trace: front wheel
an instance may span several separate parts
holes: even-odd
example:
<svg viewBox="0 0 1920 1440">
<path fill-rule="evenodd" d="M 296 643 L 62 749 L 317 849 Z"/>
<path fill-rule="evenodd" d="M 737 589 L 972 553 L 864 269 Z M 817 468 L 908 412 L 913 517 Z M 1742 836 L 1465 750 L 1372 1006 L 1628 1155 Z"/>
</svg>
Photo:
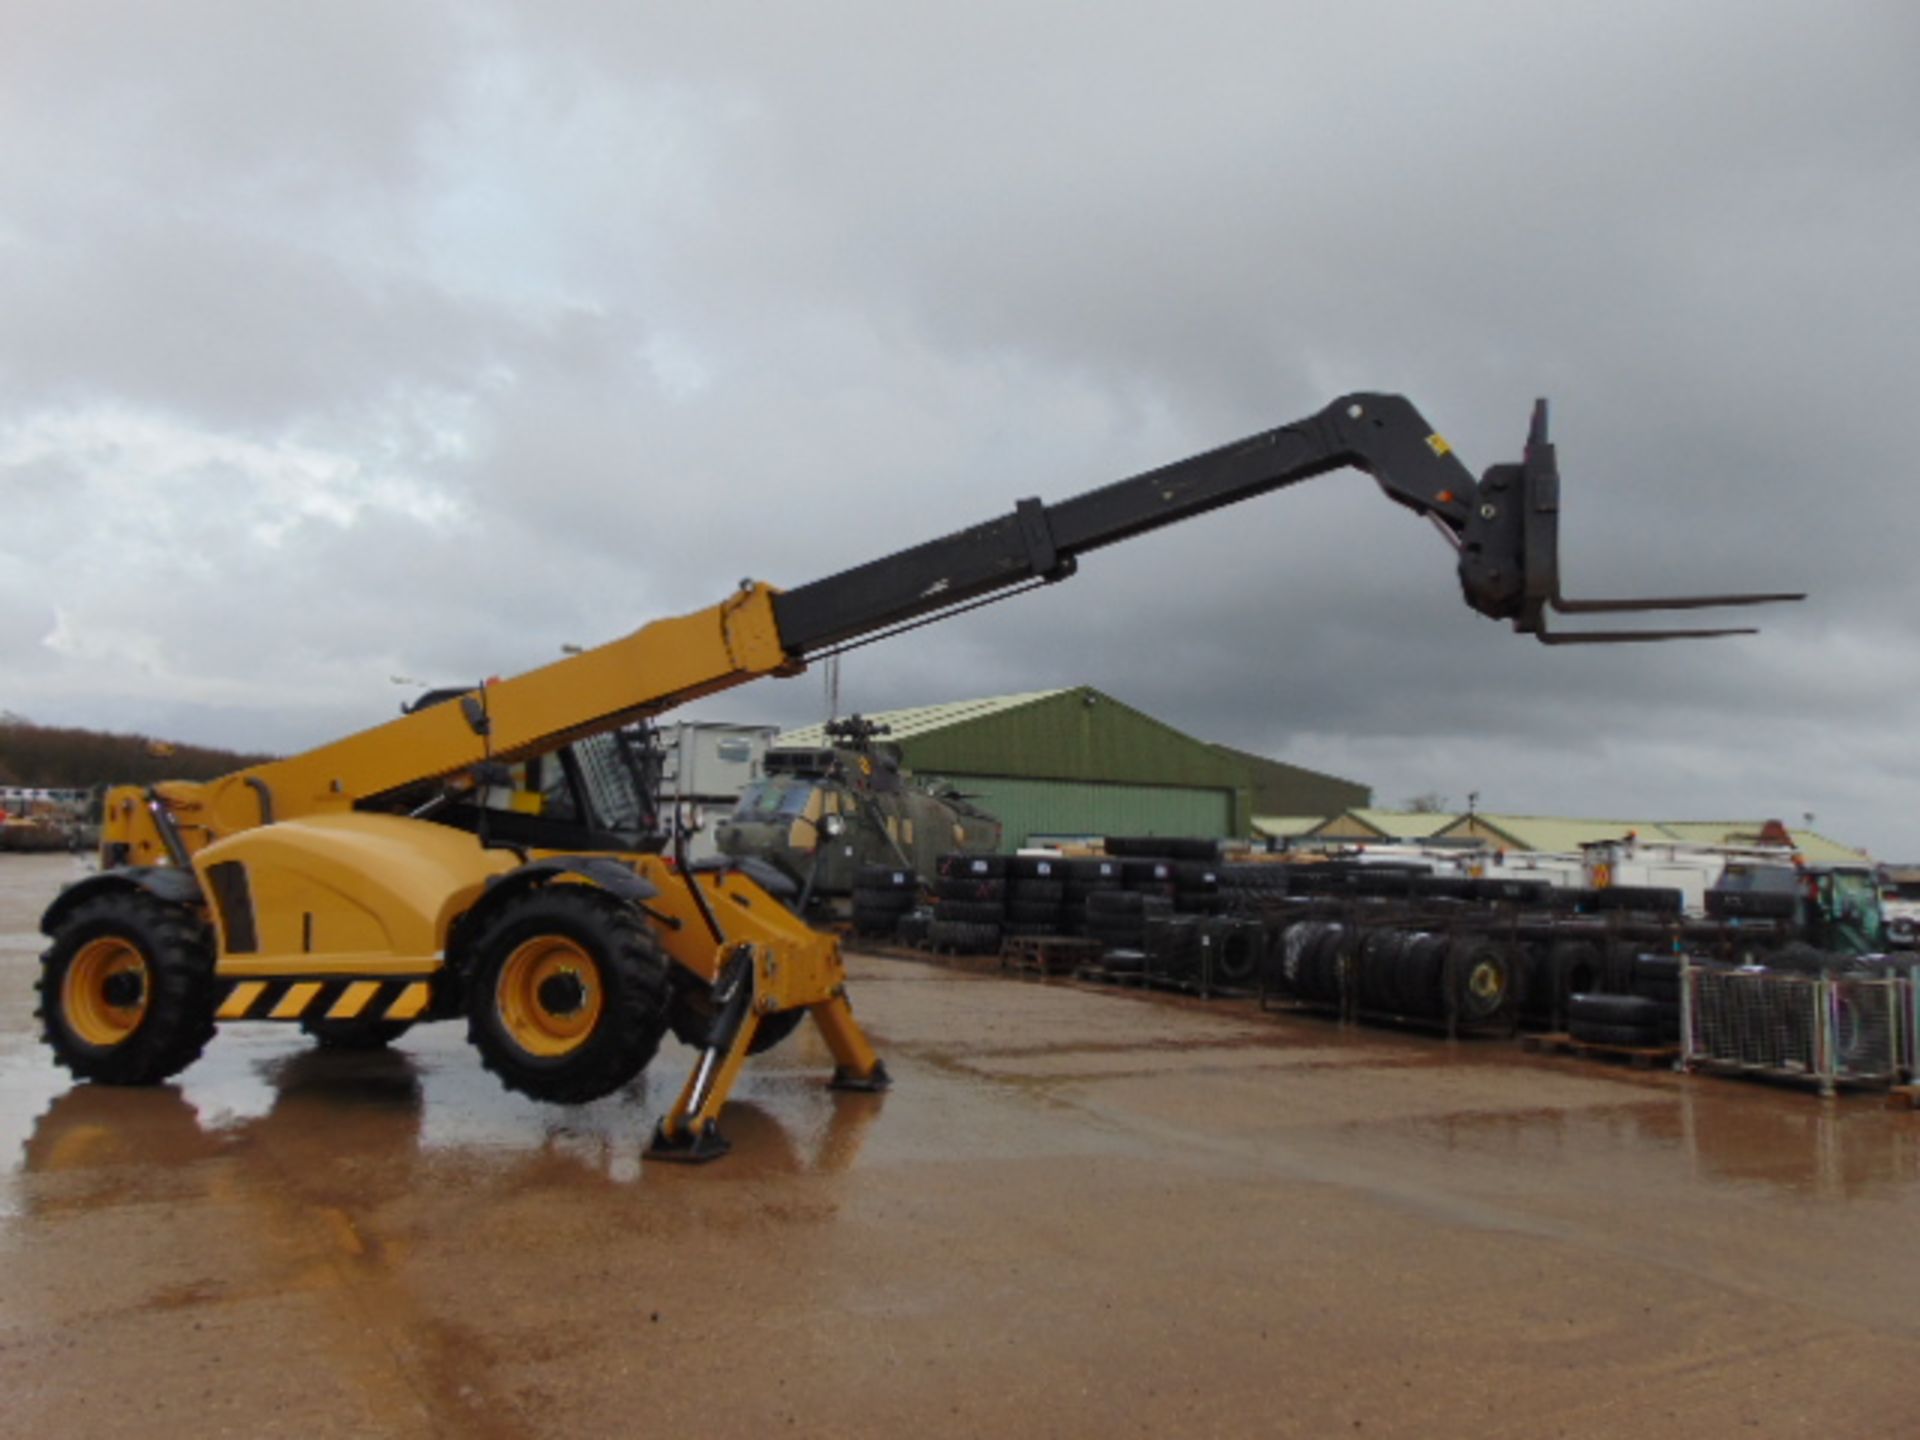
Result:
<svg viewBox="0 0 1920 1440">
<path fill-rule="evenodd" d="M 510 901 L 476 940 L 468 983 L 469 1037 L 484 1065 L 510 1089 L 552 1103 L 581 1104 L 613 1092 L 636 1077 L 652 1059 L 668 1024 L 668 965 L 645 926 L 626 905 L 604 891 L 583 885 L 553 884 Z"/>
<path fill-rule="evenodd" d="M 204 926 L 188 913 L 138 890 L 111 890 L 75 905 L 45 953 L 38 985 L 43 1037 L 59 1063 L 80 1079 L 116 1085 L 150 1085 L 170 1077 L 196 1060 L 214 1033 L 214 954 Z"/>
</svg>

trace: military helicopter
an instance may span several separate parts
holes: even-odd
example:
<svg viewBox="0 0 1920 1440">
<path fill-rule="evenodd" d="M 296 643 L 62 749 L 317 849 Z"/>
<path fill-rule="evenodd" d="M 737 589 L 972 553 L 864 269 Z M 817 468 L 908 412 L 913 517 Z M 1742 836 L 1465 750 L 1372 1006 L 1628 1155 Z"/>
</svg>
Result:
<svg viewBox="0 0 1920 1440">
<path fill-rule="evenodd" d="M 900 746 L 884 740 L 891 728 L 856 714 L 825 724 L 829 745 L 817 748 L 772 748 L 764 758 L 765 777 L 746 787 L 733 813 L 716 827 L 715 838 L 721 853 L 735 859 L 757 858 L 772 863 L 801 887 L 797 908 L 837 909 L 851 895 L 863 867 L 885 866 L 912 870 L 924 881 L 932 878 L 939 856 L 955 852 L 986 853 L 1000 848 L 1001 822 L 949 785 L 917 781 L 903 766 Z"/>
</svg>

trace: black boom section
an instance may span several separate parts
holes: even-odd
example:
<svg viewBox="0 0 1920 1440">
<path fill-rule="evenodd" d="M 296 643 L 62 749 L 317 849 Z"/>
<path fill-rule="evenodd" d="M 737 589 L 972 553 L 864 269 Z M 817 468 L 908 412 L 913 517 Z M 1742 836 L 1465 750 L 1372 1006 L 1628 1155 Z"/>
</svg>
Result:
<svg viewBox="0 0 1920 1440">
<path fill-rule="evenodd" d="M 1558 563 L 1559 478 L 1542 400 L 1536 406 L 1522 465 L 1494 465 L 1478 482 L 1410 401 L 1392 394 L 1354 393 L 1302 420 L 1051 505 L 1025 499 L 1008 515 L 774 596 L 773 605 L 783 647 L 797 661 L 865 636 L 873 638 L 1015 589 L 1071 576 L 1081 554 L 1344 467 L 1368 473 L 1390 499 L 1433 520 L 1456 547 L 1464 600 L 1476 611 L 1549 643 L 1602 643 L 1711 637 L 1752 632 L 1726 628 L 1548 633 L 1547 611 L 1581 614 L 1759 604 L 1804 598 L 1797 592 L 1589 601 L 1570 600 L 1560 593 Z"/>
<path fill-rule="evenodd" d="M 1022 584 L 1061 579 L 1072 573 L 1079 555 L 1345 466 L 1373 474 L 1391 498 L 1425 512 L 1437 512 L 1457 526 L 1464 518 L 1475 482 L 1408 401 L 1394 395 L 1352 395 L 1301 421 L 1049 505 L 1023 500 L 1013 513 L 780 594 L 773 601 L 782 640 L 797 658 Z"/>
</svg>

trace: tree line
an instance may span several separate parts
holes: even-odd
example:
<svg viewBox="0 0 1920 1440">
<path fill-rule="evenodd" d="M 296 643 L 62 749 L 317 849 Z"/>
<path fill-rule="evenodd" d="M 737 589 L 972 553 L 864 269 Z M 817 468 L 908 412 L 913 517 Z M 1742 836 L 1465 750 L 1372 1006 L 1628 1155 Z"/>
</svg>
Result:
<svg viewBox="0 0 1920 1440">
<path fill-rule="evenodd" d="M 78 788 L 120 783 L 150 783 L 165 779 L 206 780 L 276 758 L 270 755 L 241 753 L 209 747 L 167 742 L 146 735 L 109 733 L 78 728 L 41 726 L 9 717 L 0 727 L 0 784 L 50 788 Z"/>
</svg>

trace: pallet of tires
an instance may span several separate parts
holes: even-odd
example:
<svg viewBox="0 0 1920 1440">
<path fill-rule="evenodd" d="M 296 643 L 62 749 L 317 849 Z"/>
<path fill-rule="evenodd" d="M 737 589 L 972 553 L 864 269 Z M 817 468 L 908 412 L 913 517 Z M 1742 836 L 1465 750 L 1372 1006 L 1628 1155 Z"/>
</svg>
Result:
<svg viewBox="0 0 1920 1440">
<path fill-rule="evenodd" d="M 1200 937 L 1201 917 L 1171 913 L 1149 916 L 1144 923 L 1142 948 L 1146 958 L 1145 971 L 1149 978 L 1163 983 L 1196 988 L 1202 980 Z"/>
<path fill-rule="evenodd" d="M 1006 919 L 1007 857 L 958 853 L 942 856 L 936 864 L 935 900 L 926 943 L 934 949 L 958 954 L 990 954 L 998 952 Z"/>
<path fill-rule="evenodd" d="M 1006 913 L 1003 932 L 1010 936 L 1049 936 L 1062 934 L 1067 883 L 1065 861 L 1058 857 L 1014 856 L 1007 860 Z"/>
<path fill-rule="evenodd" d="M 1058 862 L 1065 886 L 1061 920 L 1062 934 L 1081 935 L 1086 933 L 1085 928 L 1088 898 L 1097 891 L 1123 889 L 1123 861 L 1117 858 L 1075 857 Z"/>
<path fill-rule="evenodd" d="M 900 917 L 915 906 L 919 898 L 918 876 L 913 870 L 901 867 L 864 866 L 856 871 L 852 895 L 852 926 L 857 935 L 873 938 L 890 938 L 895 937 Z"/>
<path fill-rule="evenodd" d="M 1250 990 L 1257 985 L 1265 951 L 1267 928 L 1258 918 L 1221 914 L 1203 918 L 1200 927 L 1201 962 L 1206 982 L 1215 989 Z"/>
<path fill-rule="evenodd" d="M 1115 963 L 1116 955 L 1125 957 L 1122 963 L 1144 968 L 1147 921 L 1171 913 L 1171 899 L 1132 890 L 1101 890 L 1089 893 L 1086 903 L 1085 933 L 1088 938 L 1098 941 L 1104 953 L 1103 962 L 1111 968 L 1122 968 Z"/>
<path fill-rule="evenodd" d="M 1359 1008 L 1382 1015 L 1471 1026 L 1493 1024 L 1511 1016 L 1519 994 L 1518 955 L 1512 946 L 1494 937 L 1469 933 L 1457 934 L 1381 927 L 1364 933 L 1352 951 L 1352 977 Z"/>
<path fill-rule="evenodd" d="M 1568 1031 L 1573 1040 L 1592 1045 L 1637 1049 L 1668 1048 L 1678 1041 L 1678 1008 L 1643 995 L 1576 994 L 1569 1000 Z"/>
</svg>

